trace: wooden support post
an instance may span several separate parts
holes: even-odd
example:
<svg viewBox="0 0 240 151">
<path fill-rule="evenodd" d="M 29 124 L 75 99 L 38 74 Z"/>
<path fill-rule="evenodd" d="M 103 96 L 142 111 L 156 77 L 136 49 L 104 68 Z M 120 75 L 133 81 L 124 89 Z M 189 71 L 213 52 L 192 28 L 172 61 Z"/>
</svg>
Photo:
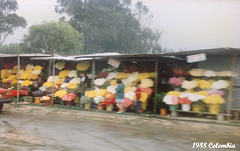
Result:
<svg viewBox="0 0 240 151">
<path fill-rule="evenodd" d="M 20 85 L 19 81 L 20 77 L 20 57 L 18 53 L 18 60 L 17 58 L 18 62 L 18 66 L 16 67 L 18 67 L 17 76 L 17 81 L 18 79 L 17 86 L 17 102 L 19 102 L 20 91 L 19 93 L 20 89 Z"/>
<path fill-rule="evenodd" d="M 95 74 L 95 64 L 96 66 L 95 58 L 93 58 L 92 63 L 92 77 L 91 84 L 91 88 L 94 88 L 94 84 Z"/>
<path fill-rule="evenodd" d="M 56 60 L 52 59 L 52 74 L 53 78 L 52 85 L 53 83 L 52 90 L 52 95 L 51 100 L 52 98 L 51 102 L 51 105 L 53 105 L 54 96 L 55 86 L 54 88 L 54 83 L 55 69 L 55 61 Z"/>
<path fill-rule="evenodd" d="M 234 79 L 232 76 L 230 80 L 229 91 L 227 105 L 227 114 L 231 114 L 232 103 L 233 97 L 233 85 Z M 236 67 L 237 53 L 238 52 L 234 52 L 232 58 L 231 71 L 234 72 L 235 72 Z"/>
<path fill-rule="evenodd" d="M 158 72 L 159 72 L 158 70 L 159 66 L 158 65 L 159 63 L 157 58 L 155 61 L 155 75 L 154 90 L 154 94 L 155 96 L 158 92 L 158 75 L 159 77 Z M 157 111 L 157 103 L 155 99 L 154 102 L 154 108 L 153 112 L 156 113 Z"/>
</svg>

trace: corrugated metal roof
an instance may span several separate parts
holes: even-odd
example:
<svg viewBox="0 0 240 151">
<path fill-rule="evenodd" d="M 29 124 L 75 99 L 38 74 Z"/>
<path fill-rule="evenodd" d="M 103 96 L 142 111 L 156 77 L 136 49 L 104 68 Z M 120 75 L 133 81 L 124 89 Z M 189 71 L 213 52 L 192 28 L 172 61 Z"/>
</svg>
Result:
<svg viewBox="0 0 240 151">
<path fill-rule="evenodd" d="M 53 55 L 49 54 L 42 54 L 36 53 L 38 54 L 0 54 L 0 57 L 19 57 L 17 56 L 24 57 L 49 57 Z"/>
</svg>

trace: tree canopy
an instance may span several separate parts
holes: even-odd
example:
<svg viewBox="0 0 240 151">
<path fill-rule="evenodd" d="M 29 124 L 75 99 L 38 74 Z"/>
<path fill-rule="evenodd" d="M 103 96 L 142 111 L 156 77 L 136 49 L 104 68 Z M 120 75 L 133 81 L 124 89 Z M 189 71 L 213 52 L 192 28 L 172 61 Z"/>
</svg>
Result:
<svg viewBox="0 0 240 151">
<path fill-rule="evenodd" d="M 56 12 L 61 13 L 67 13 L 70 17 L 69 23 L 77 30 L 84 34 L 85 40 L 85 45 L 84 49 L 85 53 L 107 52 L 111 52 L 113 51 L 123 53 L 152 53 L 162 51 L 159 43 L 160 33 L 152 31 L 150 28 L 143 26 L 140 22 L 144 16 L 148 15 L 148 8 L 140 2 L 136 3 L 134 11 L 131 7 L 131 0 L 57 0 L 58 4 L 56 7 Z"/>
<path fill-rule="evenodd" d="M 1 46 L 9 35 L 13 34 L 13 31 L 20 27 L 23 27 L 23 29 L 26 25 L 26 20 L 22 17 L 18 16 L 15 12 L 18 8 L 18 4 L 16 0 L 0 0 L 0 44 Z"/>
<path fill-rule="evenodd" d="M 34 25 L 29 28 L 29 31 L 27 35 L 25 35 L 21 44 L 22 49 L 26 52 L 37 53 L 57 53 L 65 55 L 80 54 L 81 54 L 83 49 L 84 43 L 84 39 L 83 35 L 73 28 L 70 24 L 63 21 L 59 21 L 61 22 L 46 22 L 39 25 Z"/>
</svg>

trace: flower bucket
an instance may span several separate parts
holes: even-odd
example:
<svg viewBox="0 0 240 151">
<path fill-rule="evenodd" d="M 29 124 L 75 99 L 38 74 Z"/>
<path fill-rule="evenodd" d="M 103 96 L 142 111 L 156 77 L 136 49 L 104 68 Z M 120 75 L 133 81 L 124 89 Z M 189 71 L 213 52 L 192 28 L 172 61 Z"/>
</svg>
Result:
<svg viewBox="0 0 240 151">
<path fill-rule="evenodd" d="M 110 112 L 113 111 L 113 104 L 108 105 L 106 106 L 106 110 Z"/>
<path fill-rule="evenodd" d="M 181 104 L 181 107 L 183 111 L 190 111 L 191 106 L 189 105 L 191 104 Z"/>
<path fill-rule="evenodd" d="M 35 104 L 40 104 L 40 98 L 42 97 L 35 97 L 34 100 L 35 100 Z"/>
<path fill-rule="evenodd" d="M 91 106 L 91 103 L 88 103 L 84 105 L 84 106 L 86 110 L 90 110 Z"/>
<path fill-rule="evenodd" d="M 13 101 L 16 103 L 19 103 L 17 101 L 17 97 L 13 97 Z M 23 101 L 23 97 L 21 95 L 19 98 L 19 102 L 22 102 Z"/>
<path fill-rule="evenodd" d="M 70 101 L 66 101 L 66 106 L 72 106 L 72 103 L 74 102 Z"/>
<path fill-rule="evenodd" d="M 209 113 L 216 114 L 218 114 L 220 111 L 220 104 L 209 104 Z"/>
<path fill-rule="evenodd" d="M 50 106 L 52 101 L 51 98 L 50 100 L 46 100 L 44 103 L 44 106 Z"/>
<path fill-rule="evenodd" d="M 202 110 L 202 105 L 192 105 L 192 110 L 195 112 L 201 112 Z"/>
<path fill-rule="evenodd" d="M 63 101 L 60 97 L 59 100 L 60 105 L 65 105 L 66 104 L 65 101 Z"/>
<path fill-rule="evenodd" d="M 166 116 L 166 112 L 167 110 L 163 108 L 160 108 L 160 115 L 165 116 Z"/>
<path fill-rule="evenodd" d="M 99 110 L 103 110 L 103 106 L 104 108 L 103 104 L 97 104 L 97 109 Z"/>
<path fill-rule="evenodd" d="M 175 105 L 169 105 L 170 112 L 171 111 L 178 109 L 177 108 L 177 106 Z"/>
</svg>

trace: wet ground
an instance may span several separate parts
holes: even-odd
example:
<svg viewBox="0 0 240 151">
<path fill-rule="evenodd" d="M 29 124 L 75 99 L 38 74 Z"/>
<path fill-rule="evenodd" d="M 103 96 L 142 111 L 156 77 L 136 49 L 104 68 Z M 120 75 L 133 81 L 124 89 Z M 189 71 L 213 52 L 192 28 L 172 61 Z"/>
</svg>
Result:
<svg viewBox="0 0 240 151">
<path fill-rule="evenodd" d="M 208 150 L 219 150 L 223 151 L 228 150 L 240 150 L 240 128 L 236 126 L 231 126 L 211 124 L 187 122 L 172 120 L 155 119 L 138 116 L 133 116 L 113 114 L 98 112 L 72 110 L 56 109 L 44 107 L 37 107 L 25 106 L 18 108 L 4 109 L 0 114 L 0 151 L 78 151 L 83 150 L 98 151 L 169 151 Z M 228 142 L 235 145 L 235 149 L 211 149 L 207 146 L 200 149 L 192 148 L 194 144 L 202 142 L 208 145 L 211 143 L 227 144 Z"/>
</svg>

